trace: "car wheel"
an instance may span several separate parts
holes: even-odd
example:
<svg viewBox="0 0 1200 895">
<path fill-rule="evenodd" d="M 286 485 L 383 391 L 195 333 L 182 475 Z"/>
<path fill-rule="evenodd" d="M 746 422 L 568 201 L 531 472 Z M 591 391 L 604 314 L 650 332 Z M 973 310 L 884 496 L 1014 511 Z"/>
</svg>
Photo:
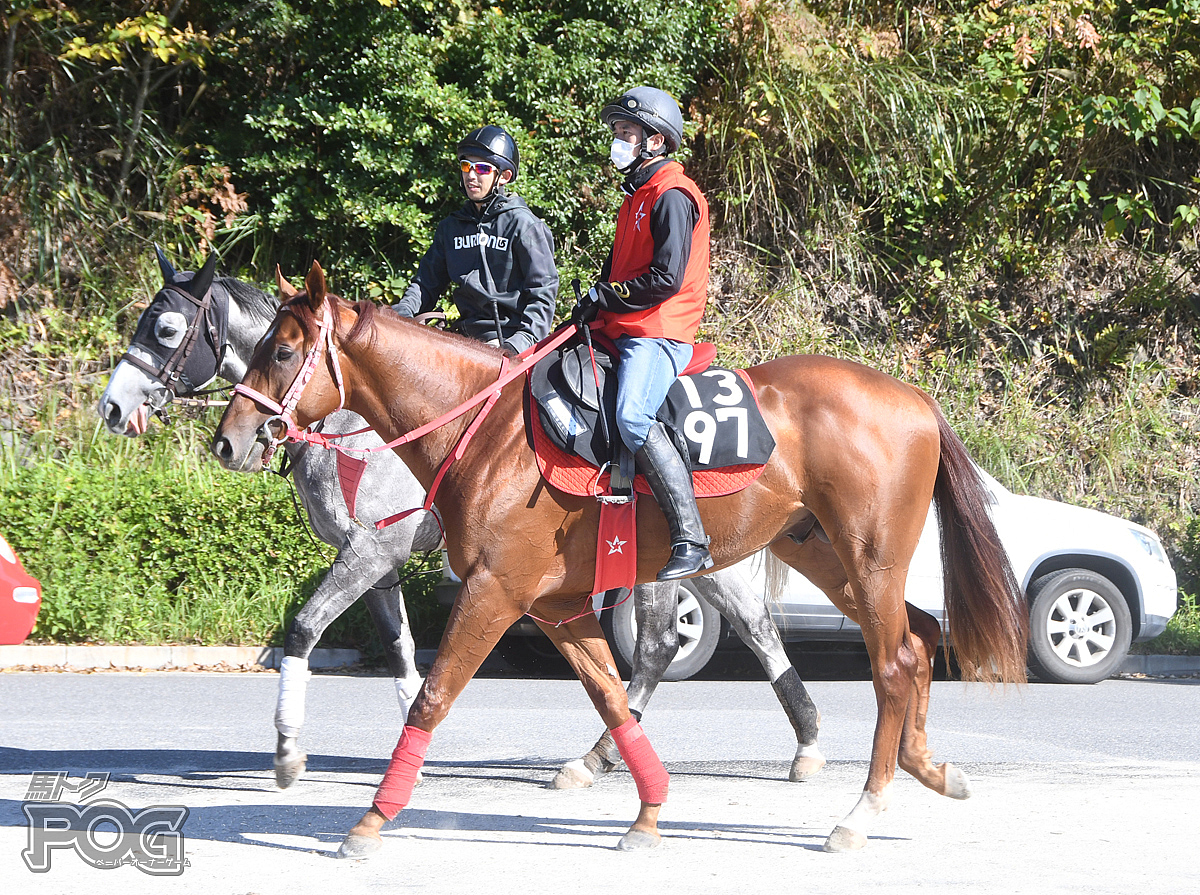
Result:
<svg viewBox="0 0 1200 895">
<path fill-rule="evenodd" d="M 1083 569 L 1066 569 L 1039 578 L 1030 586 L 1030 640 L 1029 667 L 1040 680 L 1061 683 L 1094 683 L 1112 676 L 1126 656 L 1131 642 L 1132 624 L 1129 608 L 1119 589 L 1103 575 Z"/>
<path fill-rule="evenodd" d="M 568 663 L 548 637 L 539 633 L 531 636 L 509 634 L 501 638 L 494 650 L 517 671 L 525 674 L 540 675 L 550 675 L 573 674 Z"/>
<path fill-rule="evenodd" d="M 662 678 L 666 681 L 681 681 L 692 677 L 705 667 L 714 654 L 720 636 L 721 618 L 716 609 L 699 596 L 691 582 L 685 579 L 678 588 L 675 609 L 676 629 L 679 640 L 679 651 Z M 622 676 L 627 679 L 631 673 L 637 634 L 633 597 L 601 613 L 602 626 L 609 638 Z"/>
</svg>

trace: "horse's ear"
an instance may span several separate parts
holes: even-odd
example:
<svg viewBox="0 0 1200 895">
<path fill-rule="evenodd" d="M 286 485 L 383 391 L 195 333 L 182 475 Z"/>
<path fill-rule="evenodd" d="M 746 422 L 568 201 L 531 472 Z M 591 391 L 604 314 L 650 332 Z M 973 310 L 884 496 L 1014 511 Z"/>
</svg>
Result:
<svg viewBox="0 0 1200 895">
<path fill-rule="evenodd" d="M 216 265 L 216 254 L 212 253 L 207 259 L 202 267 L 185 287 L 192 296 L 201 300 L 210 290 L 215 273 Z"/>
<path fill-rule="evenodd" d="M 164 281 L 164 285 L 172 284 L 176 276 L 176 272 L 173 266 L 167 258 L 159 245 L 155 242 L 155 249 L 156 255 Z"/>
<path fill-rule="evenodd" d="M 315 312 L 319 312 L 325 300 L 326 292 L 326 285 L 324 272 L 318 262 L 314 260 L 313 264 L 305 280 L 305 289 L 311 309 Z"/>
<path fill-rule="evenodd" d="M 281 299 L 285 300 L 295 296 L 298 292 L 282 274 L 280 266 L 277 263 L 276 272 L 276 282 L 278 293 Z"/>
</svg>

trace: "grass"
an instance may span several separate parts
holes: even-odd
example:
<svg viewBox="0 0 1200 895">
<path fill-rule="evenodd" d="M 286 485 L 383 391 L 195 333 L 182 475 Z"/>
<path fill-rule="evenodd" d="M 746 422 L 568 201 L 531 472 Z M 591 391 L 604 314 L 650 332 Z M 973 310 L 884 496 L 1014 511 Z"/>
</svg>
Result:
<svg viewBox="0 0 1200 895">
<path fill-rule="evenodd" d="M 1176 614 L 1169 622 L 1163 634 L 1149 642 L 1136 645 L 1133 651 L 1143 654 L 1188 655 L 1200 655 L 1200 605 L 1195 597 L 1181 592 L 1179 604 Z"/>
</svg>

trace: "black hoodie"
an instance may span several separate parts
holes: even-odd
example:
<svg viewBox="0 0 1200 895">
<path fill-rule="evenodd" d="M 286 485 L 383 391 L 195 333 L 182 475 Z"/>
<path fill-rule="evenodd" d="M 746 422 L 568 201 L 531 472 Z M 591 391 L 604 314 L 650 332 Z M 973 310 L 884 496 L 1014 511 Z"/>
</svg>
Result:
<svg viewBox="0 0 1200 895">
<path fill-rule="evenodd" d="M 404 317 L 429 312 L 452 282 L 457 287 L 452 297 L 460 313 L 463 333 L 484 342 L 499 338 L 519 352 L 548 335 L 553 320 L 558 284 L 553 238 L 547 225 L 517 195 L 499 194 L 480 213 L 470 201 L 441 222 L 411 284 L 393 308 Z M 499 317 L 502 333 L 497 336 L 493 302 Z"/>
</svg>

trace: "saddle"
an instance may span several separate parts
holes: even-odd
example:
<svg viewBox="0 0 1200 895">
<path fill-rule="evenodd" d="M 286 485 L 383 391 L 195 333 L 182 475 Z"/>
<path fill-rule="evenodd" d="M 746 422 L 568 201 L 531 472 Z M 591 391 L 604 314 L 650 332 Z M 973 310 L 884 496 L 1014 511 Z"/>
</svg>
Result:
<svg viewBox="0 0 1200 895">
<path fill-rule="evenodd" d="M 617 381 L 615 345 L 596 335 L 595 368 L 587 345 L 572 341 L 537 364 L 529 374 L 530 431 L 541 474 L 554 486 L 571 494 L 595 496 L 610 491 L 613 467 L 620 465 L 620 452 L 624 450 L 615 423 Z M 709 366 L 715 355 L 715 345 L 702 343 L 695 346 L 692 361 L 673 384 L 656 417 L 673 433 L 677 447 L 692 471 L 697 497 L 734 493 L 755 480 L 770 457 L 776 443 L 762 416 L 752 384 L 744 372 Z M 636 477 L 634 489 L 649 495 L 649 487 L 641 477 Z"/>
</svg>

